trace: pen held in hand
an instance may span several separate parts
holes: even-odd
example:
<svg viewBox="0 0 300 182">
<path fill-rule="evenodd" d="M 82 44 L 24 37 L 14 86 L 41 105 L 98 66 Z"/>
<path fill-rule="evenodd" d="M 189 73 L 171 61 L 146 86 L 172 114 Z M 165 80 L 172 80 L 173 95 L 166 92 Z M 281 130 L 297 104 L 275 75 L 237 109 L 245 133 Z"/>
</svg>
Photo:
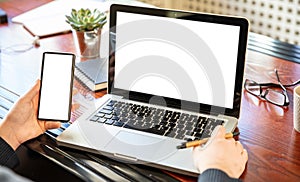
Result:
<svg viewBox="0 0 300 182">
<path fill-rule="evenodd" d="M 182 149 L 191 147 L 195 147 L 206 143 L 209 139 L 210 138 L 203 138 L 205 139 L 191 141 L 189 142 L 185 142 L 178 146 L 177 145 L 177 149 Z M 226 139 L 233 138 L 235 136 L 239 135 L 239 132 L 235 132 L 231 133 L 226 133 L 225 136 Z"/>
</svg>

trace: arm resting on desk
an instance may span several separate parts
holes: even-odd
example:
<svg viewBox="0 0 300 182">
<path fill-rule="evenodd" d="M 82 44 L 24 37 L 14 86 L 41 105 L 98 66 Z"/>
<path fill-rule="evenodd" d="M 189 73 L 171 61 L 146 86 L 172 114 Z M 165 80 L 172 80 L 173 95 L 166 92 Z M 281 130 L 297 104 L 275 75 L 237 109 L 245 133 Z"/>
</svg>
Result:
<svg viewBox="0 0 300 182">
<path fill-rule="evenodd" d="M 0 154 L 0 165 L 2 166 L 6 166 L 10 168 L 12 168 L 16 166 L 19 162 L 18 158 L 15 152 L 11 146 L 4 140 L 0 137 L 0 149 L 1 147 Z"/>
<path fill-rule="evenodd" d="M 20 176 L 19 176 L 11 170 L 7 168 L 5 168 L 7 167 L 11 168 L 15 167 L 19 162 L 19 160 L 15 152 L 11 146 L 4 140 L 0 137 L 0 181 L 7 182 L 19 181 L 20 182 L 28 182 L 29 180 Z M 6 166 L 6 167 L 4 167 L 2 166 Z"/>
<path fill-rule="evenodd" d="M 206 170 L 199 176 L 198 181 L 199 182 L 216 181 L 214 182 L 241 182 L 241 180 L 234 178 L 229 177 L 226 173 L 220 170 L 216 169 L 207 169 L 209 170 Z"/>
</svg>

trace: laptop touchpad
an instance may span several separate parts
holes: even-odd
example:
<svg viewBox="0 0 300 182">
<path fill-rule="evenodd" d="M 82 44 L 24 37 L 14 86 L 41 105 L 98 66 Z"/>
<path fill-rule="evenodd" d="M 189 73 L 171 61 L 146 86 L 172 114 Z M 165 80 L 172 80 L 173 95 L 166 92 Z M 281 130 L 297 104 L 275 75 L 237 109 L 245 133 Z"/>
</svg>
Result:
<svg viewBox="0 0 300 182">
<path fill-rule="evenodd" d="M 165 146 L 169 144 L 168 139 L 163 139 L 163 138 L 146 135 L 136 133 L 127 131 L 121 131 L 107 144 L 108 145 L 104 148 L 111 153 L 120 154 L 132 157 L 139 159 L 141 158 L 144 160 L 159 160 L 164 158 L 168 156 L 172 153 L 175 151 L 173 150 L 172 150 L 170 146 L 169 147 Z M 174 146 L 172 148 L 174 149 Z"/>
</svg>

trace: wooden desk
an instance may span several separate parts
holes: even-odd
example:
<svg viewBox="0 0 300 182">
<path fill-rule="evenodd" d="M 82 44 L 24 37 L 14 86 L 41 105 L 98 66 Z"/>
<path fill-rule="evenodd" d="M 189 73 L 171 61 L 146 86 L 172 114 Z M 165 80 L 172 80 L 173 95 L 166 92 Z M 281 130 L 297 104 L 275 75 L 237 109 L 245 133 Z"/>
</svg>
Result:
<svg viewBox="0 0 300 182">
<path fill-rule="evenodd" d="M 288 88 L 288 93 L 291 104 L 285 109 L 266 103 L 243 91 L 241 114 L 238 126 L 241 133 L 239 139 L 248 151 L 249 155 L 249 160 L 245 171 L 241 177 L 245 181 L 300 181 L 300 134 L 293 129 L 293 88 Z M 65 34 L 41 39 L 41 47 L 31 49 L 31 50 L 21 54 L 11 55 L 5 55 L 1 54 L 0 67 L 0 84 L 5 86 L 21 94 L 30 87 L 39 74 L 39 66 L 41 53 L 45 50 L 53 50 L 74 52 L 73 41 L 71 34 Z M 300 65 L 296 63 L 264 54 L 255 51 L 249 50 L 246 61 L 245 78 L 255 79 L 258 82 L 265 82 L 276 81 L 273 69 L 278 68 L 282 82 L 288 82 L 300 79 Z M 26 32 L 21 25 L 18 25 L 10 23 L 0 25 L 0 46 L 10 45 L 15 41 L 30 41 L 31 35 Z M 51 1 L 47 0 L 40 1 L 28 0 L 19 1 L 16 6 L 13 0 L 9 0 L 0 2 L 0 7 L 8 13 L 9 19 L 29 9 Z M 96 97 L 102 96 L 105 91 L 92 94 Z M 183 179 L 195 181 L 197 179 L 184 177 Z M 18 73 L 27 72 L 26 78 Z M 12 64 L 16 65 L 14 70 L 10 69 Z M 13 75 L 13 77 L 7 77 L 7 75 Z M 77 87 L 81 86 L 77 83 L 75 83 Z M 86 89 L 82 91 L 88 92 Z"/>
</svg>

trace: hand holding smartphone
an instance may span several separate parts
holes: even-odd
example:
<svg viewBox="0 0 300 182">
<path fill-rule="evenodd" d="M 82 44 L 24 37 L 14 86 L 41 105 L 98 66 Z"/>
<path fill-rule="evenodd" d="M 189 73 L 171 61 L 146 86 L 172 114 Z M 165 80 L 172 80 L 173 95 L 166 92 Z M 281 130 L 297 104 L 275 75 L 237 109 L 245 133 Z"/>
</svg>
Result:
<svg viewBox="0 0 300 182">
<path fill-rule="evenodd" d="M 70 53 L 48 52 L 44 52 L 43 55 L 42 65 L 41 72 L 41 82 L 40 95 L 38 109 L 38 120 L 49 120 L 65 122 L 69 121 L 71 112 L 72 98 L 73 81 L 74 73 L 75 55 Z"/>
</svg>

